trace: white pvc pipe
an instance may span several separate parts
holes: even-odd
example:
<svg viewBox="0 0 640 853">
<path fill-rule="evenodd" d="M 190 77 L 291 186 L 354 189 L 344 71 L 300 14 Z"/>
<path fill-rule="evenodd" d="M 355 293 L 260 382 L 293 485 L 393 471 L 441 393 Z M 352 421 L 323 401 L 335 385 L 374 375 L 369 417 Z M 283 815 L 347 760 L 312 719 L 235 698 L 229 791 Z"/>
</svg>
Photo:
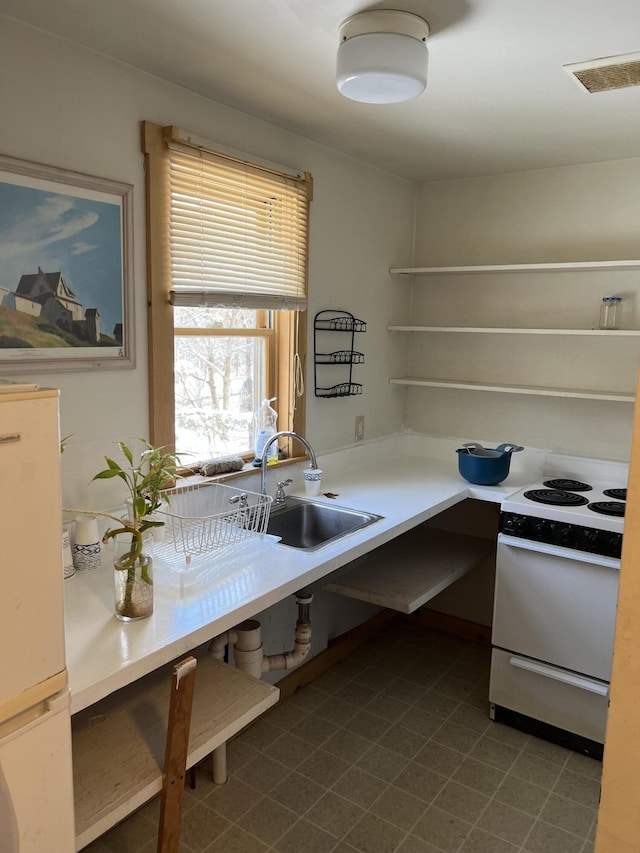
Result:
<svg viewBox="0 0 640 853">
<path fill-rule="evenodd" d="M 208 647 L 208 651 L 217 659 L 225 661 L 224 660 L 225 649 L 227 645 L 234 645 L 237 639 L 237 634 L 235 630 L 231 630 L 217 636 L 210 641 Z"/>
<path fill-rule="evenodd" d="M 241 671 L 258 678 L 265 672 L 275 670 L 289 670 L 299 665 L 309 654 L 311 643 L 311 626 L 309 620 L 309 610 L 313 595 L 296 595 L 299 617 L 295 630 L 294 648 L 286 653 L 267 656 L 263 655 L 263 646 L 261 636 L 261 624 L 256 620 L 246 620 L 235 628 L 216 637 L 210 641 L 209 650 L 217 659 L 223 660 L 226 645 L 233 645 L 235 666 Z"/>
<path fill-rule="evenodd" d="M 224 742 L 212 752 L 212 768 L 213 782 L 218 785 L 226 783 L 228 777 L 227 770 L 226 742 Z"/>
<path fill-rule="evenodd" d="M 311 642 L 311 625 L 297 623 L 295 631 L 295 636 L 294 649 L 288 652 L 276 655 L 264 656 L 262 663 L 262 672 L 282 669 L 289 670 L 300 664 L 307 656 L 310 650 Z"/>
<path fill-rule="evenodd" d="M 248 619 L 238 625 L 234 629 L 237 635 L 235 645 L 240 647 L 244 650 L 249 650 L 258 648 L 261 644 L 261 626 L 260 622 L 254 619 Z"/>
<path fill-rule="evenodd" d="M 235 627 L 237 637 L 234 647 L 234 663 L 239 670 L 260 679 L 263 668 L 263 646 L 261 638 L 261 624 L 255 620 L 248 620 Z"/>
</svg>

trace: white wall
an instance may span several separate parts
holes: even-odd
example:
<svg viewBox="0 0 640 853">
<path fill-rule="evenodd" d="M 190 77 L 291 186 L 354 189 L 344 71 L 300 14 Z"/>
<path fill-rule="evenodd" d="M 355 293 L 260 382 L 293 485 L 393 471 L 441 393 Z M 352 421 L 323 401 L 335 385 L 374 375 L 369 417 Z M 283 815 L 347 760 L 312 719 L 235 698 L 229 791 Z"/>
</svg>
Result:
<svg viewBox="0 0 640 853">
<path fill-rule="evenodd" d="M 116 481 L 88 482 L 104 465 L 104 454 L 119 454 L 113 442 L 148 434 L 144 179 L 139 137 L 141 120 L 177 125 L 182 130 L 275 163 L 310 171 L 314 179 L 314 199 L 311 210 L 310 259 L 309 357 L 307 367 L 307 436 L 319 453 L 353 443 L 355 415 L 365 414 L 367 439 L 399 432 L 404 420 L 404 395 L 386 382 L 390 370 L 398 371 L 406 358 L 406 343 L 390 339 L 384 328 L 388 318 L 409 302 L 406 290 L 389 286 L 388 266 L 407 262 L 411 251 L 415 195 L 413 184 L 251 117 L 72 44 L 3 18 L 0 30 L 0 101 L 2 108 L 0 153 L 132 184 L 134 196 L 134 263 L 136 368 L 126 370 L 20 375 L 61 390 L 61 434 L 74 434 L 62 458 L 64 506 L 100 509 L 119 504 L 123 496 Z M 313 395 L 312 328 L 314 312 L 327 308 L 346 309 L 368 322 L 368 330 L 358 343 L 368 359 L 353 378 L 365 385 L 362 397 L 317 401 Z M 367 618 L 376 609 L 322 595 L 312 612 L 315 633 L 314 652 L 324 647 L 327 640 Z M 282 651 L 292 646 L 295 611 L 292 598 L 264 614 L 267 651 Z"/>
<path fill-rule="evenodd" d="M 369 323 L 360 343 L 368 359 L 354 377 L 365 385 L 363 396 L 338 400 L 316 400 L 313 395 L 311 357 L 307 366 L 307 435 L 319 452 L 352 444 L 355 414 L 365 414 L 367 438 L 398 432 L 404 420 L 404 396 L 386 382 L 389 370 L 404 362 L 405 345 L 385 333 L 386 320 L 408 300 L 407 290 L 391 287 L 387 273 L 388 265 L 407 262 L 411 249 L 415 188 L 410 182 L 366 165 L 266 123 L 64 41 L 4 19 L 0 31 L 0 101 L 3 107 L 0 153 L 133 184 L 134 189 L 136 369 L 34 375 L 27 377 L 61 389 L 61 433 L 74 435 L 63 457 L 63 502 L 68 506 L 101 508 L 117 502 L 117 484 L 87 482 L 103 465 L 103 455 L 114 452 L 114 441 L 148 434 L 143 161 L 139 140 L 141 119 L 174 125 L 207 139 L 284 165 L 311 171 L 314 178 L 311 231 L 309 338 L 312 346 L 312 314 L 323 308 L 346 308 Z"/>
<path fill-rule="evenodd" d="M 640 158 L 476 179 L 422 184 L 418 192 L 415 266 L 561 262 L 639 258 L 640 223 Z M 410 388 L 408 392 L 408 426 L 425 434 L 514 442 L 574 454 L 626 460 L 629 456 L 633 404 L 524 396 L 456 390 Z M 592 328 L 602 295 L 623 295 L 627 328 L 639 327 L 640 272 L 577 273 L 415 278 L 411 322 L 428 324 Z M 408 374 L 481 381 L 630 391 L 634 390 L 640 345 L 635 338 L 622 341 L 581 338 L 525 336 L 411 336 Z"/>
</svg>

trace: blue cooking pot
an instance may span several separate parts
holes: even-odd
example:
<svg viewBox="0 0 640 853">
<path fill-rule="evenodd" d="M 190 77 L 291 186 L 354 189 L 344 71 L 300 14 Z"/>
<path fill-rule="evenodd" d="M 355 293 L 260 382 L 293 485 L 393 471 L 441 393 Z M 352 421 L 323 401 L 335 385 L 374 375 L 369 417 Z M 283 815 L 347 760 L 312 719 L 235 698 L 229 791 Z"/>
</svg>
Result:
<svg viewBox="0 0 640 853">
<path fill-rule="evenodd" d="M 480 485 L 496 485 L 502 482 L 509 475 L 511 453 L 524 450 L 522 446 L 507 443 L 500 445 L 494 449 L 488 449 L 477 443 L 467 443 L 457 450 L 459 471 L 462 477 L 469 482 Z"/>
</svg>

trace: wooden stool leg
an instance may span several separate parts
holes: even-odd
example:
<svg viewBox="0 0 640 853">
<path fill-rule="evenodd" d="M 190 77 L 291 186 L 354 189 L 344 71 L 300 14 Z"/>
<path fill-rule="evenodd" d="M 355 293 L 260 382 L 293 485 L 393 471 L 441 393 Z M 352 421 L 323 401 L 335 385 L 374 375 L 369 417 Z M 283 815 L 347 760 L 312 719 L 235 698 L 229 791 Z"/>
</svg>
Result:
<svg viewBox="0 0 640 853">
<path fill-rule="evenodd" d="M 165 757 L 157 849 L 157 853 L 178 853 L 184 788 L 195 677 L 196 659 L 189 657 L 174 666 L 172 680 Z"/>
</svg>

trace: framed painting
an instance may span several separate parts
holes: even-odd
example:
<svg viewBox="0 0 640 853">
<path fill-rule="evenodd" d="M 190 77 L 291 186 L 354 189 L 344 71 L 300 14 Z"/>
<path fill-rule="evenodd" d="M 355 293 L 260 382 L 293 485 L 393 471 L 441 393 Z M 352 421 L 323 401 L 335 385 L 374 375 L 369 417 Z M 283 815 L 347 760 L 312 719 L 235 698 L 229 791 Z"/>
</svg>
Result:
<svg viewBox="0 0 640 853">
<path fill-rule="evenodd" d="M 132 189 L 130 185 L 0 155 L 0 375 L 31 372 L 121 368 L 134 367 Z"/>
</svg>

